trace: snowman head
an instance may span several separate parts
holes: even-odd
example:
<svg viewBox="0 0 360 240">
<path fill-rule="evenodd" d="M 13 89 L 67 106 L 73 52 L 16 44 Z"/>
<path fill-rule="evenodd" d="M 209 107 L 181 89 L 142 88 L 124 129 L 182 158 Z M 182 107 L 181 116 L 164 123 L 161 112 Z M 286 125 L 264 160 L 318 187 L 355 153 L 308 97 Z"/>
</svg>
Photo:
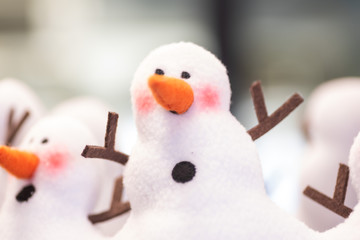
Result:
<svg viewBox="0 0 360 240">
<path fill-rule="evenodd" d="M 81 155 L 82 148 L 86 143 L 95 141 L 93 136 L 89 130 L 74 119 L 59 116 L 45 118 L 32 127 L 21 143 L 19 149 L 11 148 L 4 146 L 0 146 L 0 165 L 17 178 L 26 182 L 21 181 L 22 189 L 17 189 L 17 196 L 7 196 L 21 204 L 25 202 L 29 203 L 39 201 L 46 199 L 72 206 L 79 206 L 86 209 L 91 208 L 93 203 L 90 199 L 95 199 L 95 194 L 100 177 L 98 173 L 98 166 L 96 162 L 86 160 Z"/>
<path fill-rule="evenodd" d="M 360 130 L 360 78 L 353 78 L 344 78 L 332 80 L 321 85 L 314 91 L 309 99 L 305 114 L 304 125 L 307 136 L 312 144 L 319 144 L 331 147 L 332 151 L 340 152 L 347 155 L 355 137 Z"/>
<path fill-rule="evenodd" d="M 131 89 L 133 106 L 135 114 L 138 120 L 144 119 L 147 123 L 150 119 L 165 117 L 169 119 L 175 116 L 189 117 L 195 112 L 203 112 L 224 110 L 229 111 L 231 91 L 226 69 L 222 63 L 211 53 L 203 48 L 192 43 L 186 42 L 179 42 L 160 47 L 151 52 L 143 61 L 138 68 L 135 74 Z"/>
</svg>

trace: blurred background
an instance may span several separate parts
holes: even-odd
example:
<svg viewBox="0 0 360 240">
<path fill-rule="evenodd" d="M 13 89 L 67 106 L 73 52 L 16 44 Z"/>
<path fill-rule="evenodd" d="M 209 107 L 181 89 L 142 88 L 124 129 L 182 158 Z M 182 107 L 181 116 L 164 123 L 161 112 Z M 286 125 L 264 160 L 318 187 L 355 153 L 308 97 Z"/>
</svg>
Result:
<svg viewBox="0 0 360 240">
<path fill-rule="evenodd" d="M 150 50 L 160 45 L 177 41 L 191 41 L 203 46 L 216 54 L 228 68 L 232 86 L 233 96 L 232 111 L 247 129 L 257 124 L 248 89 L 253 80 L 262 80 L 270 113 L 286 100 L 293 92 L 298 91 L 306 98 L 314 87 L 324 81 L 343 76 L 359 76 L 360 44 L 360 32 L 357 25 L 360 21 L 360 2 L 353 0 L 321 0 L 317 1 L 303 0 L 196 0 L 43 0 L 0 0 L 0 78 L 11 77 L 20 79 L 32 87 L 49 108 L 67 98 L 79 95 L 92 95 L 110 104 L 119 112 L 122 123 L 124 151 L 128 153 L 135 138 L 135 131 L 132 119 L 129 91 L 132 76 L 137 66 Z M 297 176 L 304 143 L 300 127 L 303 106 L 281 124 L 257 142 L 264 170 L 267 191 L 278 204 L 290 212 L 295 212 L 297 196 L 301 191 L 297 186 Z"/>
</svg>

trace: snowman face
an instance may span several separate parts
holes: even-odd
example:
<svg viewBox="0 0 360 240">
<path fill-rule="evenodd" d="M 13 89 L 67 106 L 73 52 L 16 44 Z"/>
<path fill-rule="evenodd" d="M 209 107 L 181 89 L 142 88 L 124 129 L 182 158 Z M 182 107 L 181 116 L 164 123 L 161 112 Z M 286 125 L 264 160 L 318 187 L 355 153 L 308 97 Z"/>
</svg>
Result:
<svg viewBox="0 0 360 240">
<path fill-rule="evenodd" d="M 225 68 L 219 60 L 212 54 L 201 47 L 191 43 L 180 42 L 161 47 L 153 51 L 141 64 L 136 72 L 132 86 L 132 97 L 134 108 L 136 115 L 146 116 L 154 112 L 162 112 L 165 114 L 183 114 L 192 112 L 215 111 L 223 109 L 228 111 L 230 103 L 230 89 L 229 82 Z"/>
<path fill-rule="evenodd" d="M 33 176 L 40 176 L 44 177 L 49 176 L 53 178 L 66 173 L 70 169 L 71 169 L 75 159 L 79 158 L 78 156 L 81 151 L 81 138 L 86 137 L 86 133 L 82 127 L 78 125 L 76 121 L 68 118 L 49 118 L 45 119 L 31 129 L 21 144 L 20 149 L 34 153 L 39 159 L 39 165 L 36 174 Z"/>
<path fill-rule="evenodd" d="M 65 195 L 69 200 L 73 197 L 78 197 L 79 187 L 82 188 L 80 192 L 85 196 L 92 191 L 91 187 L 96 186 L 97 170 L 96 163 L 87 160 L 81 156 L 82 149 L 89 141 L 94 142 L 93 137 L 89 130 L 73 119 L 62 117 L 49 117 L 41 121 L 30 130 L 20 146 L 21 150 L 13 149 L 18 154 L 26 154 L 27 158 L 34 162 L 34 167 L 29 171 L 28 184 L 21 189 L 16 197 L 18 202 L 30 201 L 40 191 L 56 194 Z M 70 191 L 73 195 L 68 194 Z"/>
</svg>

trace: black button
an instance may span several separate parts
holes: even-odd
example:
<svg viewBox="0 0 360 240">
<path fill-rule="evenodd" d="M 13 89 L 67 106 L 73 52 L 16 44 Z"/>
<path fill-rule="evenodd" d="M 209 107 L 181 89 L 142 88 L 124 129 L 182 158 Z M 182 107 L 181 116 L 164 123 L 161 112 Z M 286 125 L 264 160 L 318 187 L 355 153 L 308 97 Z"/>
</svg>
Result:
<svg viewBox="0 0 360 240">
<path fill-rule="evenodd" d="M 191 181 L 194 177 L 196 173 L 196 169 L 195 165 L 190 162 L 186 161 L 183 161 L 176 164 L 172 171 L 172 177 L 174 180 L 175 181 L 179 183 L 185 183 Z"/>
<path fill-rule="evenodd" d="M 20 202 L 28 201 L 34 194 L 35 193 L 35 189 L 34 185 L 31 184 L 26 186 L 17 194 L 16 199 L 19 203 Z"/>
</svg>

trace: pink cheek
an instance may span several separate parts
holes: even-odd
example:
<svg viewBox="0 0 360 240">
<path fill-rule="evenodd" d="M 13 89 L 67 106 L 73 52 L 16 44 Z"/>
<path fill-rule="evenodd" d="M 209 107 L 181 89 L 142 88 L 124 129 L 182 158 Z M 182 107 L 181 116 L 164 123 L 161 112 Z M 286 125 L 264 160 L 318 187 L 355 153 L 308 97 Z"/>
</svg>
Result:
<svg viewBox="0 0 360 240">
<path fill-rule="evenodd" d="M 199 89 L 199 95 L 198 99 L 200 107 L 205 110 L 206 109 L 215 109 L 219 107 L 220 103 L 218 91 L 213 87 L 211 86 L 206 86 L 203 88 Z"/>
<path fill-rule="evenodd" d="M 67 164 L 69 157 L 67 153 L 58 151 L 53 151 L 55 152 L 47 152 L 42 155 L 43 159 L 43 166 L 45 167 L 46 171 L 52 173 L 56 173 L 60 172 L 64 170 Z"/>
<path fill-rule="evenodd" d="M 148 95 L 141 95 L 139 94 L 135 99 L 135 104 L 137 112 L 141 114 L 147 114 L 153 110 L 155 105 L 153 97 Z"/>
</svg>

